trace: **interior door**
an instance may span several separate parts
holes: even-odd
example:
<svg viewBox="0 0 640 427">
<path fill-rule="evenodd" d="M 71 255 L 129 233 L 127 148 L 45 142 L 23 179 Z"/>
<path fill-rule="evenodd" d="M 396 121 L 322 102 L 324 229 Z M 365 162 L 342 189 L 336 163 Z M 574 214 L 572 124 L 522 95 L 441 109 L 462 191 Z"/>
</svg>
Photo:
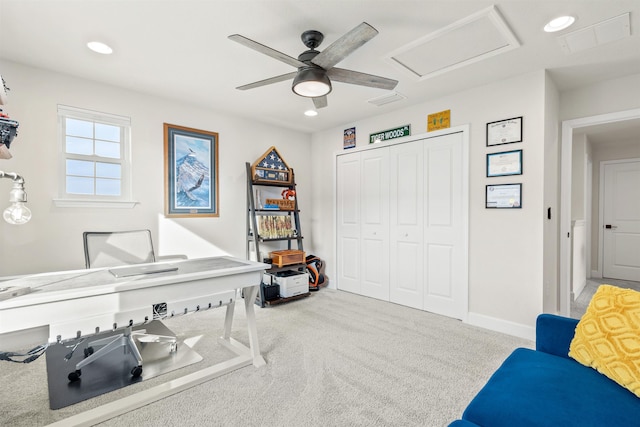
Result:
<svg viewBox="0 0 640 427">
<path fill-rule="evenodd" d="M 361 294 L 366 296 L 389 301 L 389 159 L 389 151 L 388 147 L 361 152 L 361 207 L 361 278 Z"/>
<path fill-rule="evenodd" d="M 390 148 L 390 301 L 419 309 L 423 308 L 423 198 L 424 191 L 423 166 L 423 141 L 417 141 L 409 143 L 400 144 Z"/>
<path fill-rule="evenodd" d="M 424 310 L 460 319 L 466 315 L 467 307 L 468 266 L 467 241 L 466 234 L 468 217 L 467 188 L 464 182 L 464 178 L 463 133 L 456 133 L 425 140 L 424 145 L 425 194 L 424 203 L 424 245 L 424 263 L 425 267 L 424 282 Z"/>
<path fill-rule="evenodd" d="M 603 277 L 636 281 L 640 281 L 640 161 L 635 160 L 626 162 L 607 163 L 603 164 L 603 248 Z"/>
<path fill-rule="evenodd" d="M 360 180 L 361 170 L 359 152 L 337 157 L 337 216 L 336 220 L 337 232 L 337 288 L 343 290 L 356 293 L 361 293 L 360 233 Z"/>
</svg>

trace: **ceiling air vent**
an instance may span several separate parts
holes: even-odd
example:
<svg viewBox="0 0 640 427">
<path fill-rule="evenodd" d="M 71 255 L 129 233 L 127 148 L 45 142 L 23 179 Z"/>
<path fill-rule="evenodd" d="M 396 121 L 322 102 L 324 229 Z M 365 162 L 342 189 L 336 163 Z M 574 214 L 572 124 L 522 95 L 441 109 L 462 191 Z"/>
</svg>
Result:
<svg viewBox="0 0 640 427">
<path fill-rule="evenodd" d="M 562 49 L 565 53 L 570 54 L 585 50 L 630 36 L 630 18 L 629 13 L 621 15 L 563 35 L 558 37 L 558 41 Z"/>
<path fill-rule="evenodd" d="M 424 80 L 516 48 L 521 45 L 495 7 L 492 6 L 451 24 L 439 30 L 422 37 L 392 52 L 387 58 L 392 63 L 407 71 L 420 80 Z"/>
<path fill-rule="evenodd" d="M 380 106 L 394 102 L 404 99 L 407 97 L 396 92 L 393 92 L 393 93 L 385 95 L 368 100 L 368 102 L 377 106 Z"/>
</svg>

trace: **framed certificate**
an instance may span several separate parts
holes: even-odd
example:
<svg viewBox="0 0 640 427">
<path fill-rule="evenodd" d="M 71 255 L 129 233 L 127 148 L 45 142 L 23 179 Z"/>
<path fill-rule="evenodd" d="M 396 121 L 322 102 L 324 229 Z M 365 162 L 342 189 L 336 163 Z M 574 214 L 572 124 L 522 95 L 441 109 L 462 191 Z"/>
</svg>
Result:
<svg viewBox="0 0 640 427">
<path fill-rule="evenodd" d="M 486 146 L 490 146 L 521 142 L 523 139 L 522 127 L 523 128 L 523 116 L 487 123 L 486 128 Z"/>
<path fill-rule="evenodd" d="M 523 172 L 522 164 L 523 150 L 513 150 L 513 151 L 490 153 L 486 155 L 487 163 L 486 177 L 492 177 L 514 175 L 521 175 Z"/>
<path fill-rule="evenodd" d="M 486 186 L 486 208 L 522 208 L 522 184 L 518 183 L 516 184 L 511 184 L 489 185 Z"/>
</svg>

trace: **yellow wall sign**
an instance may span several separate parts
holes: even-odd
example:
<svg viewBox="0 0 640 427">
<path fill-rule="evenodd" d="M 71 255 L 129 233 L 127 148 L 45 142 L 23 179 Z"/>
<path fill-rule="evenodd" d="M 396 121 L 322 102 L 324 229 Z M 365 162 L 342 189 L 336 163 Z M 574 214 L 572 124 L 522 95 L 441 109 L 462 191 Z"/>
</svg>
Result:
<svg viewBox="0 0 640 427">
<path fill-rule="evenodd" d="M 450 110 L 446 110 L 437 113 L 429 114 L 427 124 L 427 132 L 429 132 L 441 129 L 450 128 Z"/>
</svg>

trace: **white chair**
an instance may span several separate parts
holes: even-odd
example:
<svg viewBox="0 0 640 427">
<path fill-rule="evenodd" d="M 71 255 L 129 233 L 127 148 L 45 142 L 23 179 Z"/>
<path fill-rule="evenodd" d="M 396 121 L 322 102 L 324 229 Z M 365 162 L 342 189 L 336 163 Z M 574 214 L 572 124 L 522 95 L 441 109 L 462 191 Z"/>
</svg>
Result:
<svg viewBox="0 0 640 427">
<path fill-rule="evenodd" d="M 107 232 L 84 232 L 83 235 L 86 268 L 112 267 L 117 266 L 156 262 L 151 234 L 149 230 L 133 230 L 131 231 Z"/>
<path fill-rule="evenodd" d="M 133 230 L 131 231 L 105 232 L 84 232 L 83 236 L 86 268 L 112 267 L 155 262 L 156 258 L 154 250 L 150 230 Z M 142 329 L 133 331 L 134 324 L 130 323 L 121 334 L 91 341 L 87 345 L 84 351 L 85 359 L 76 364 L 76 369 L 68 375 L 69 382 L 79 380 L 81 373 L 81 369 L 102 357 L 109 355 L 115 350 L 123 348 L 131 354 L 136 361 L 136 365 L 131 371 L 132 377 L 139 377 L 142 373 L 142 357 L 135 341 L 150 343 L 170 343 L 170 353 L 177 351 L 177 337 L 151 334 L 146 334 L 146 330 Z M 186 255 L 163 257 L 163 258 L 186 259 Z M 73 351 L 66 356 L 70 360 Z"/>
</svg>

